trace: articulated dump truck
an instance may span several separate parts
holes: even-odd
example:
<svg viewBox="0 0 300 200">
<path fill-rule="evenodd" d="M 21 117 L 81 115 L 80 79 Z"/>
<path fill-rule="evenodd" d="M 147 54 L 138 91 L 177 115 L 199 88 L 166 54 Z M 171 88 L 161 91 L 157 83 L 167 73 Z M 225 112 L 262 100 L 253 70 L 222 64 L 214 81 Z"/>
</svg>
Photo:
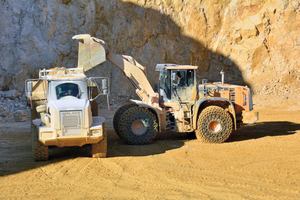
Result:
<svg viewBox="0 0 300 200">
<path fill-rule="evenodd" d="M 35 161 L 47 160 L 49 156 L 48 146 L 64 147 L 69 146 L 82 146 L 87 144 L 91 144 L 91 156 L 97 158 L 106 157 L 107 149 L 107 138 L 105 126 L 105 119 L 98 116 L 98 106 L 94 100 L 101 95 L 108 95 L 108 78 L 102 77 L 87 78 L 84 72 L 83 68 L 55 68 L 57 69 L 43 70 L 39 70 L 39 79 L 32 79 L 26 80 L 25 87 L 27 97 L 31 104 L 31 118 L 32 146 Z M 103 83 L 101 88 L 97 85 Z"/>
</svg>

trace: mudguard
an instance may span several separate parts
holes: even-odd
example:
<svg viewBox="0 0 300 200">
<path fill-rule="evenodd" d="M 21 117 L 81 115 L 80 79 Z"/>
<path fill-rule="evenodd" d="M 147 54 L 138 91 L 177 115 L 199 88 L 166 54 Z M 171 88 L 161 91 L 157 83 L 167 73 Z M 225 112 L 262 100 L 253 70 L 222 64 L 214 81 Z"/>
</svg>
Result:
<svg viewBox="0 0 300 200">
<path fill-rule="evenodd" d="M 193 113 L 193 128 L 196 129 L 197 127 L 197 121 L 199 114 L 199 109 L 202 103 L 208 101 L 224 101 L 229 103 L 229 112 L 233 115 L 234 121 L 234 126 L 235 130 L 237 130 L 236 117 L 236 115 L 233 103 L 229 100 L 225 98 L 215 97 L 211 98 L 201 98 L 194 104 Z"/>
</svg>

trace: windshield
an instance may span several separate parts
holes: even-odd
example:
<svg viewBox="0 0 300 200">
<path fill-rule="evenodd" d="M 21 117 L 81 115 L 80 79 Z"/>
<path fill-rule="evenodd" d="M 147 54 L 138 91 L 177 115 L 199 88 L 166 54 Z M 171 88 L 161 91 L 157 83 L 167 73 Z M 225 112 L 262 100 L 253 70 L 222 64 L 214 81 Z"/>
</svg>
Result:
<svg viewBox="0 0 300 200">
<path fill-rule="evenodd" d="M 63 97 L 67 96 L 71 96 L 79 98 L 79 89 L 77 84 L 71 83 L 64 83 L 59 85 L 58 85 L 55 87 L 56 91 L 56 95 L 58 100 Z"/>
<path fill-rule="evenodd" d="M 172 70 L 172 75 L 173 85 L 180 87 L 193 86 L 194 84 L 194 70 Z"/>
<path fill-rule="evenodd" d="M 169 99 L 171 98 L 171 71 L 169 70 L 163 69 L 165 70 L 161 71 L 160 76 L 160 80 L 159 78 L 160 82 L 160 86 L 159 86 L 162 91 L 161 90 L 160 95 L 165 96 Z"/>
</svg>

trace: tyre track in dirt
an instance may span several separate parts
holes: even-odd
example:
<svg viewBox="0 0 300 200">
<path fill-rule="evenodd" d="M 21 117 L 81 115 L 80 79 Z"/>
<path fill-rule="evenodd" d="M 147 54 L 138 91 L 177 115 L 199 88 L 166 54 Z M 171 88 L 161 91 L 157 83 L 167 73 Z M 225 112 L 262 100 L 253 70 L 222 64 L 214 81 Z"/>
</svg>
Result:
<svg viewBox="0 0 300 200">
<path fill-rule="evenodd" d="M 205 144 L 183 134 L 167 132 L 159 135 L 151 144 L 142 146 L 128 145 L 118 138 L 112 129 L 110 112 L 107 117 L 108 141 L 108 157 L 103 159 L 94 159 L 89 157 L 90 148 L 86 147 L 58 148 L 50 148 L 50 160 L 45 162 L 33 162 L 31 154 L 29 126 L 22 124 L 2 125 L 2 142 L 0 158 L 1 175 L 0 180 L 0 199 L 93 199 L 247 199 L 297 199 L 300 195 L 300 163 L 300 146 L 300 112 L 262 111 L 260 122 L 254 126 L 248 126 L 235 132 L 226 143 L 218 144 Z"/>
</svg>

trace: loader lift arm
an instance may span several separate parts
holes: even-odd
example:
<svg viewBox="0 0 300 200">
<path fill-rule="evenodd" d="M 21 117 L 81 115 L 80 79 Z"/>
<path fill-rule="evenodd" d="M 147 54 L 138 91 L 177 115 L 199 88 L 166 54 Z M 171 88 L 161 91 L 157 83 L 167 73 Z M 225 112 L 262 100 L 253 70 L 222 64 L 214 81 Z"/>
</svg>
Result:
<svg viewBox="0 0 300 200">
<path fill-rule="evenodd" d="M 146 68 L 141 65 L 134 59 L 132 57 L 113 53 L 107 46 L 104 41 L 91 36 L 88 34 L 80 34 L 72 37 L 72 39 L 78 39 L 79 41 L 78 64 L 78 68 L 82 68 L 87 71 L 93 68 L 106 61 L 106 59 L 112 62 L 115 66 L 119 68 L 130 81 L 136 89 L 135 91 L 142 101 L 144 103 L 152 106 L 156 108 L 157 110 L 162 111 L 159 105 L 159 97 L 158 93 L 155 93 L 146 76 L 144 72 Z"/>
</svg>

